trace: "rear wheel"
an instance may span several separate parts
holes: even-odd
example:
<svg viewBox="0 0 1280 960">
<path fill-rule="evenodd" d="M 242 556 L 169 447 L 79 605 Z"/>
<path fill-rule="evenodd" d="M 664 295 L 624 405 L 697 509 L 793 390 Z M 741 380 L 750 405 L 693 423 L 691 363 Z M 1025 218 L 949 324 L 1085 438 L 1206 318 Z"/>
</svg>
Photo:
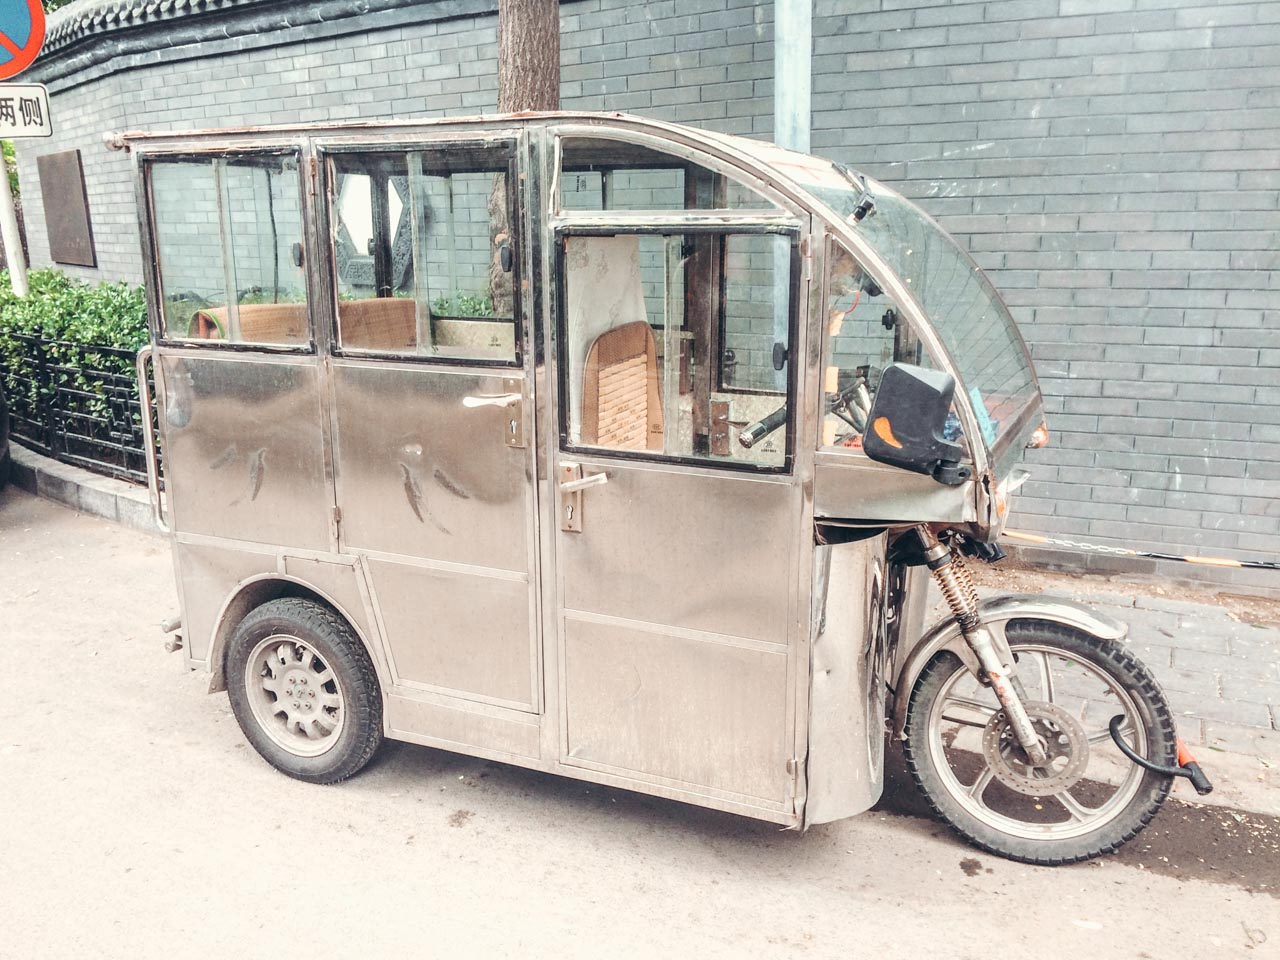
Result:
<svg viewBox="0 0 1280 960">
<path fill-rule="evenodd" d="M 368 654 L 348 624 L 330 608 L 310 600 L 287 598 L 267 602 L 252 611 L 238 626 L 227 649 L 226 676 L 231 707 L 246 738 L 271 765 L 294 778 L 317 783 L 334 783 L 356 774 L 369 760 L 381 742 L 382 708 L 380 689 Z"/>
<path fill-rule="evenodd" d="M 1007 640 L 1015 656 L 1024 703 L 1049 757 L 1046 763 L 1034 766 L 1022 751 L 991 689 L 980 684 L 953 653 L 942 652 L 929 663 L 914 686 L 908 710 L 905 751 L 911 773 L 937 813 L 965 838 L 988 851 L 1020 861 L 1050 865 L 1074 862 L 1115 850 L 1147 825 L 1170 791 L 1170 778 L 1143 770 L 1122 755 L 1109 734 L 1110 718 L 1123 714 L 1122 738 L 1142 757 L 1164 765 L 1173 764 L 1176 753 L 1173 718 L 1161 690 L 1145 666 L 1121 646 L 1049 621 L 1017 620 L 1005 624 Z"/>
</svg>

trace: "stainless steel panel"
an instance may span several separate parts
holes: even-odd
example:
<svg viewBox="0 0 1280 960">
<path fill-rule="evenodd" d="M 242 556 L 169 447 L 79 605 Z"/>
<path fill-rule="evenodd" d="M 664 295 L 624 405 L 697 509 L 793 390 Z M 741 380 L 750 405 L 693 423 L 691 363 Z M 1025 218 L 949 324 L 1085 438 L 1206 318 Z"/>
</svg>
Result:
<svg viewBox="0 0 1280 960">
<path fill-rule="evenodd" d="M 395 676 L 400 680 L 531 708 L 535 701 L 532 688 L 534 663 L 531 638 L 529 586 L 526 579 L 502 579 L 372 559 L 368 562 L 374 592 L 391 647 Z"/>
<path fill-rule="evenodd" d="M 941 484 L 930 477 L 875 463 L 857 454 L 820 454 L 816 456 L 815 477 L 815 516 L 825 518 L 884 520 L 971 522 L 976 518 L 975 485 L 972 481 L 955 486 Z"/>
<path fill-rule="evenodd" d="M 407 696 L 392 695 L 387 698 L 386 707 L 388 727 L 394 738 L 430 744 L 469 753 L 508 755 L 513 759 L 524 758 L 535 760 L 539 757 L 539 726 L 536 716 L 524 719 L 508 718 L 466 710 L 461 707 Z"/>
<path fill-rule="evenodd" d="M 790 775 L 787 769 L 787 659 L 784 652 L 664 635 L 609 624 L 571 620 L 566 621 L 566 657 L 568 740 L 567 763 L 586 762 L 781 803 L 786 800 Z"/>
<path fill-rule="evenodd" d="M 791 481 L 767 481 L 734 474 L 640 467 L 615 461 L 591 461 L 585 473 L 607 472 L 608 483 L 582 491 L 581 532 L 559 535 L 564 588 L 563 605 L 566 611 L 584 611 L 783 644 L 787 643 L 793 551 L 799 533 Z"/>
<path fill-rule="evenodd" d="M 285 575 L 311 587 L 331 600 L 370 643 L 376 643 L 376 631 L 370 623 L 358 582 L 359 572 L 353 564 L 294 557 L 285 557 Z"/>
<path fill-rule="evenodd" d="M 507 394 L 508 377 L 444 368 L 367 362 L 358 364 L 336 363 L 333 372 L 337 433 L 336 468 L 345 547 L 525 572 L 529 565 L 526 534 L 527 450 L 506 446 L 513 408 L 489 404 L 465 406 L 466 397 L 491 398 Z"/>
<path fill-rule="evenodd" d="M 202 661 L 209 659 L 218 616 L 238 584 L 247 579 L 276 571 L 275 555 L 186 543 L 174 540 L 174 549 L 183 602 L 183 633 L 188 659 Z"/>
<path fill-rule="evenodd" d="M 245 360 L 228 353 L 204 357 L 169 353 L 157 347 L 156 362 L 162 367 L 165 396 L 162 435 L 163 472 L 171 510 L 170 525 L 176 531 L 320 550 L 329 549 L 328 525 L 333 503 L 332 490 L 325 477 L 319 378 L 314 363 L 264 359 Z"/>
<path fill-rule="evenodd" d="M 885 734 L 886 686 L 891 654 L 885 614 L 886 569 L 884 560 L 886 536 L 832 547 L 819 547 L 815 553 L 815 582 L 805 825 L 832 821 L 867 810 L 878 800 L 883 788 L 883 750 Z"/>
</svg>

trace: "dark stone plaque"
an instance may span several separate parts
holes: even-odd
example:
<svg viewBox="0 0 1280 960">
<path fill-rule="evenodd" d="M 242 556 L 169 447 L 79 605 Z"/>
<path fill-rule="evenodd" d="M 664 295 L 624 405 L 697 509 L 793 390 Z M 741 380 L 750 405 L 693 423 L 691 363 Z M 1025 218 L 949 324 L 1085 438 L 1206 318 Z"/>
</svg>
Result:
<svg viewBox="0 0 1280 960">
<path fill-rule="evenodd" d="M 81 159 L 79 149 L 64 152 L 44 155 L 37 158 L 38 171 L 51 257 L 55 262 L 92 267 L 96 267 L 96 257 Z"/>
</svg>

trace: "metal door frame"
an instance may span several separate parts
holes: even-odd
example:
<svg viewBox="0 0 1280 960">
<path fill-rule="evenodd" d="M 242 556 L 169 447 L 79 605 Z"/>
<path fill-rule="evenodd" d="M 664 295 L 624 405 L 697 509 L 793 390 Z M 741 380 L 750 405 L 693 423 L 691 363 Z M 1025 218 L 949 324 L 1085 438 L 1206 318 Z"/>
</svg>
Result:
<svg viewBox="0 0 1280 960">
<path fill-rule="evenodd" d="M 534 239 L 530 231 L 530 131 L 522 125 L 502 124 L 493 128 L 462 127 L 448 130 L 332 132 L 308 138 L 314 164 L 311 219 L 318 259 L 313 272 L 325 310 L 323 340 L 317 339 L 325 376 L 324 397 L 329 435 L 335 511 L 341 502 L 342 480 L 337 471 L 338 431 L 334 366 L 391 368 L 500 377 L 521 382 L 521 410 L 525 444 L 524 467 L 530 477 L 536 470 L 532 328 L 532 276 Z M 512 142 L 512 172 L 509 187 L 519 263 L 516 321 L 516 344 L 520 365 L 379 355 L 337 354 L 336 275 L 331 236 L 330 193 L 333 188 L 327 158 L 341 152 L 392 152 L 447 148 L 451 145 L 485 146 L 499 140 Z M 347 544 L 339 516 L 335 525 L 335 552 L 355 559 L 375 624 L 380 655 L 387 666 L 388 688 L 383 692 L 389 703 L 394 697 L 524 725 L 544 714 L 546 704 L 539 607 L 541 594 L 539 517 L 534 484 L 525 483 L 525 498 L 531 687 L 534 701 L 531 708 L 400 678 L 368 562 L 383 555 Z M 460 744 L 397 729 L 394 737 L 458 749 Z M 442 570 L 442 563 L 418 557 L 395 555 L 396 563 Z M 467 752 L 487 752 L 466 746 Z M 393 733 L 389 718 L 386 732 Z"/>
<path fill-rule="evenodd" d="M 565 697 L 564 572 L 557 555 L 560 534 L 558 476 L 562 459 L 599 467 L 614 462 L 606 452 L 600 455 L 564 454 L 559 445 L 560 402 L 557 333 L 559 308 L 556 242 L 565 221 L 555 209 L 559 162 L 558 138 L 581 128 L 571 123 L 536 128 L 540 176 L 532 179 L 543 193 L 531 207 L 543 220 L 531 233 L 537 245 L 539 300 L 535 376 L 539 511 L 543 574 L 541 586 L 544 682 L 554 678 L 555 688 L 547 690 L 542 737 L 543 757 L 555 761 L 557 770 L 572 777 L 609 783 L 792 825 L 799 823 L 805 804 L 805 764 L 809 721 L 810 617 L 813 589 L 813 493 L 814 447 L 820 424 L 813 399 L 820 380 L 819 298 L 809 296 L 814 277 L 821 277 L 823 227 L 809 212 L 731 160 L 708 153 L 707 147 L 632 129 L 596 128 L 595 134 L 637 143 L 683 157 L 738 179 L 774 201 L 782 210 L 730 216 L 700 213 L 578 215 L 571 223 L 601 232 L 612 226 L 629 233 L 634 226 L 668 227 L 686 224 L 733 233 L 736 227 L 754 227 L 756 233 L 786 225 L 801 244 L 794 310 L 795 405 L 790 473 L 739 473 L 742 480 L 785 483 L 791 487 L 796 529 L 792 546 L 787 647 L 786 739 L 790 746 L 791 789 L 783 805 L 709 788 L 618 769 L 564 762 L 568 752 L 568 722 Z M 627 459 L 626 466 L 660 472 L 723 476 L 727 471 L 710 461 L 697 465 L 681 462 Z"/>
</svg>

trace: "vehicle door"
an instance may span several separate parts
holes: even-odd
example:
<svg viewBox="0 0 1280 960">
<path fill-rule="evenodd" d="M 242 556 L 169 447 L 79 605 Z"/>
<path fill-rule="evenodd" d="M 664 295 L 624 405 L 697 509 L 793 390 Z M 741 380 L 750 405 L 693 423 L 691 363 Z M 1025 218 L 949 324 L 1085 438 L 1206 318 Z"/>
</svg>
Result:
<svg viewBox="0 0 1280 960">
<path fill-rule="evenodd" d="M 556 386 L 550 476 L 559 521 L 551 528 L 558 582 L 553 628 L 558 648 L 562 762 L 716 799 L 723 805 L 787 812 L 794 802 L 798 590 L 804 509 L 795 469 L 799 300 L 803 293 L 800 252 L 808 221 L 685 148 L 564 130 L 558 140 L 560 194 L 551 232 L 556 325 L 551 358 Z M 779 427 L 747 447 L 738 436 L 772 415 Z"/>
<path fill-rule="evenodd" d="M 386 645 L 395 694 L 410 691 L 536 714 L 541 704 L 534 610 L 533 474 L 525 417 L 532 404 L 524 371 L 520 253 L 523 247 L 516 211 L 518 133 L 476 140 L 438 138 L 406 146 L 322 144 L 336 329 L 331 371 L 335 482 L 341 546 L 363 563 Z M 450 736 L 437 722 L 432 735 Z"/>
</svg>

